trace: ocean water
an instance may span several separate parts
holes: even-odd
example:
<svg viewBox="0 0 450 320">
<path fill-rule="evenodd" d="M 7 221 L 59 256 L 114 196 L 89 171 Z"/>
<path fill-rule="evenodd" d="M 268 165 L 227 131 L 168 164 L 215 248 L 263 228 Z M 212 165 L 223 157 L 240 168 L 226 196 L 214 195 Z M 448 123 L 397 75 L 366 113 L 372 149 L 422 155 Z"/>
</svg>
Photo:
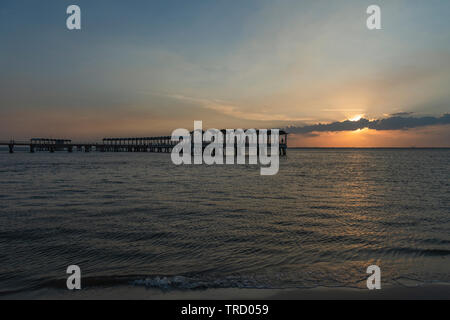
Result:
<svg viewBox="0 0 450 320">
<path fill-rule="evenodd" d="M 412 286 L 433 282 L 450 282 L 450 149 L 290 149 L 287 157 L 280 160 L 280 172 L 274 176 L 260 176 L 258 165 L 176 166 L 171 163 L 169 154 L 141 153 L 14 153 L 0 152 L 0 293 L 30 291 L 45 288 L 65 288 L 67 266 L 77 264 L 82 269 L 82 287 L 105 287 L 121 285 L 144 286 L 165 290 L 219 288 L 307 288 L 320 286 L 365 287 L 367 265 L 376 264 L 381 267 L 382 285 Z"/>
</svg>

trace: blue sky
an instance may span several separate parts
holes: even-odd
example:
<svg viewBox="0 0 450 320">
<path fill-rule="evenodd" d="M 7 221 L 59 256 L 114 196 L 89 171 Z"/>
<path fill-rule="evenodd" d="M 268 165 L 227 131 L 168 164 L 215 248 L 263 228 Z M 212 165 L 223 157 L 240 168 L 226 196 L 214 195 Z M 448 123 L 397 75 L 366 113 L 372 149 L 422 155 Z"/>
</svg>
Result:
<svg viewBox="0 0 450 320">
<path fill-rule="evenodd" d="M 44 135 L 95 138 L 111 135 L 167 134 L 177 127 L 192 127 L 193 120 L 203 120 L 208 127 L 270 127 L 340 121 L 360 115 L 368 119 L 377 119 L 399 112 L 439 116 L 449 111 L 450 93 L 450 2 L 402 0 L 390 1 L 266 1 L 262 0 L 248 1 L 193 0 L 185 1 L 60 1 L 2 0 L 0 4 L 0 122 L 1 138 L 40 136 Z M 82 31 L 70 31 L 65 28 L 66 9 L 69 4 L 78 4 L 82 11 Z M 366 9 L 369 4 L 378 4 L 382 11 L 382 30 L 368 31 L 365 25 Z"/>
</svg>

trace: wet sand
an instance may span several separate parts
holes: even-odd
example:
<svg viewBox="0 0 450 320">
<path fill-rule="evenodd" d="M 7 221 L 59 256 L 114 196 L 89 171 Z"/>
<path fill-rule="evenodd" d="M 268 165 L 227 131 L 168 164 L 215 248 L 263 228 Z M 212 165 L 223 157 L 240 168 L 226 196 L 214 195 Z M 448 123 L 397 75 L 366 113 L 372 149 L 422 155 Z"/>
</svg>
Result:
<svg viewBox="0 0 450 320">
<path fill-rule="evenodd" d="M 431 284 L 412 287 L 388 287 L 377 290 L 360 289 L 350 288 L 334 288 L 322 287 L 307 289 L 239 289 L 235 288 L 225 289 L 187 290 L 180 290 L 162 291 L 158 289 L 130 286 L 123 286 L 104 288 L 87 288 L 77 291 L 71 291 L 59 289 L 44 289 L 31 292 L 16 293 L 9 295 L 0 296 L 0 299 L 38 299 L 51 300 L 55 299 L 59 300 L 76 299 L 85 300 L 94 299 L 121 300 L 123 299 L 130 300 L 312 300 L 362 300 L 371 300 L 386 299 L 390 300 L 409 299 L 414 299 L 425 300 L 429 299 L 450 300 L 450 284 Z"/>
</svg>

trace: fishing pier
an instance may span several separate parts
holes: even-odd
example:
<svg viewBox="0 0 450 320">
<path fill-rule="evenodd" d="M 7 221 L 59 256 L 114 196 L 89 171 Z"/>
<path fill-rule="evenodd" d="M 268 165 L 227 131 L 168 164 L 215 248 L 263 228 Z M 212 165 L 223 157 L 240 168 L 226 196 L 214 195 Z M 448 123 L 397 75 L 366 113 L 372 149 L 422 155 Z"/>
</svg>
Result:
<svg viewBox="0 0 450 320">
<path fill-rule="evenodd" d="M 16 146 L 28 147 L 30 153 L 46 151 L 51 153 L 59 151 L 65 151 L 70 153 L 75 151 L 80 152 L 89 152 L 93 151 L 102 152 L 143 152 L 166 153 L 170 153 L 175 146 L 180 142 L 178 141 L 172 141 L 170 136 L 156 136 L 152 137 L 118 138 L 104 138 L 99 142 L 74 142 L 69 139 L 39 138 L 33 138 L 28 141 L 18 141 L 14 140 L 4 141 L 0 141 L 0 146 L 7 146 L 10 153 L 14 153 Z M 280 130 L 279 135 L 279 141 L 280 155 L 286 155 L 287 143 L 287 133 Z M 204 147 L 209 144 L 204 142 Z"/>
</svg>

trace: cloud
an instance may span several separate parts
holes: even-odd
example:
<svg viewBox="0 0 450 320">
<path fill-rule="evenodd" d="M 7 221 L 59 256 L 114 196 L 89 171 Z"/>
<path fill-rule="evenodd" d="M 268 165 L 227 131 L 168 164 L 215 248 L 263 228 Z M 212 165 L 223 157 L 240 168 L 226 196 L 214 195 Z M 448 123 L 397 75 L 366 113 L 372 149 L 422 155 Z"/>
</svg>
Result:
<svg viewBox="0 0 450 320">
<path fill-rule="evenodd" d="M 439 117 L 430 116 L 418 117 L 406 117 L 402 115 L 394 115 L 387 118 L 375 120 L 370 120 L 363 118 L 357 121 L 353 121 L 347 120 L 338 122 L 334 122 L 326 124 L 321 123 L 317 124 L 298 127 L 293 126 L 285 128 L 289 133 L 308 134 L 315 132 L 328 132 L 351 131 L 367 128 L 375 130 L 405 130 L 413 128 L 429 126 L 450 124 L 450 114 L 445 114 Z"/>
<path fill-rule="evenodd" d="M 307 121 L 312 119 L 304 118 L 292 117 L 286 114 L 265 112 L 253 112 L 245 111 L 245 109 L 232 102 L 219 99 L 200 98 L 178 94 L 168 94 L 153 92 L 149 92 L 146 94 L 161 95 L 181 101 L 191 103 L 200 106 L 205 109 L 212 110 L 216 112 L 236 119 L 256 121 L 283 121 L 286 123 L 292 122 Z"/>
<path fill-rule="evenodd" d="M 396 113 L 390 114 L 391 118 L 393 116 L 409 116 L 413 115 L 413 112 L 398 112 Z"/>
</svg>

